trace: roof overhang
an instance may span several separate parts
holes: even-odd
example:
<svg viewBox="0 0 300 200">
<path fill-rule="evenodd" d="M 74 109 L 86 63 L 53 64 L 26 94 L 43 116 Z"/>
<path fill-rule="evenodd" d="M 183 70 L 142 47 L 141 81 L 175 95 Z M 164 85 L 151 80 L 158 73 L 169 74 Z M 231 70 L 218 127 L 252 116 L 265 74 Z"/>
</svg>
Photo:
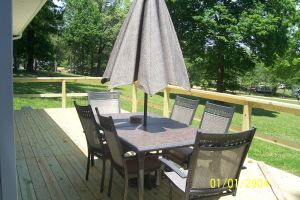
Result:
<svg viewBox="0 0 300 200">
<path fill-rule="evenodd" d="M 15 39 L 19 39 L 22 35 L 22 34 L 25 29 L 29 24 L 31 21 L 43 6 L 47 0 L 13 0 L 13 38 Z"/>
</svg>

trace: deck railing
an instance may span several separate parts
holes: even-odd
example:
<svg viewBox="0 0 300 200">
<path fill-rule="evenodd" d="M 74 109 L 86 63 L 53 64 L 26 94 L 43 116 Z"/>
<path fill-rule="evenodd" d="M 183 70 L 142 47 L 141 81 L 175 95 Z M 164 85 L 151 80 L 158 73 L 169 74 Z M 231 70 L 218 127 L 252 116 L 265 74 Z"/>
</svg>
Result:
<svg viewBox="0 0 300 200">
<path fill-rule="evenodd" d="M 61 93 L 57 94 L 53 93 L 43 94 L 14 94 L 15 97 L 42 97 L 46 98 L 57 97 L 61 97 L 62 99 L 62 108 L 66 108 L 66 101 L 67 97 L 78 97 L 87 96 L 87 93 L 67 93 L 67 82 L 91 83 L 93 83 L 96 81 L 100 84 L 101 77 L 33 77 L 31 78 L 14 78 L 14 82 L 17 83 L 24 83 L 41 82 L 46 83 L 60 82 L 62 86 L 61 87 Z"/>
<path fill-rule="evenodd" d="M 234 104 L 243 105 L 243 117 L 241 130 L 248 130 L 251 126 L 251 120 L 252 112 L 253 108 L 259 108 L 273 111 L 290 113 L 296 115 L 300 116 L 300 105 L 297 105 L 273 101 L 260 99 L 256 98 L 246 97 L 234 95 L 201 90 L 197 89 L 192 89 L 188 91 L 176 86 L 170 85 L 164 89 L 163 112 L 163 116 L 169 117 L 170 111 L 170 99 L 169 97 L 170 93 L 181 94 L 193 96 L 207 99 L 220 101 Z M 101 77 L 35 77 L 33 78 L 14 78 L 14 82 L 18 83 L 23 82 L 23 83 L 34 82 L 61 82 L 61 93 L 57 94 L 15 94 L 16 97 L 62 97 L 62 107 L 65 108 L 66 106 L 66 101 L 67 97 L 78 97 L 87 96 L 87 93 L 67 93 L 67 82 L 92 83 L 100 83 Z M 138 106 L 137 93 L 137 89 L 136 84 L 132 83 L 132 112 L 136 112 Z M 295 149 L 300 150 L 298 145 L 295 147 L 294 143 L 281 142 L 279 138 L 266 138 L 265 140 Z"/>
</svg>

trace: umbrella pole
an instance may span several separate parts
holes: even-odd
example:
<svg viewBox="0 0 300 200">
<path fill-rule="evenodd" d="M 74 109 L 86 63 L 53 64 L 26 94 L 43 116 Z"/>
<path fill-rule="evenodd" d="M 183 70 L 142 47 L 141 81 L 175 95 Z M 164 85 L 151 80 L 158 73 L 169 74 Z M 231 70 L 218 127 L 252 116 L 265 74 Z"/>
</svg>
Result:
<svg viewBox="0 0 300 200">
<path fill-rule="evenodd" d="M 148 98 L 148 94 L 146 93 L 144 93 L 144 115 L 143 126 L 147 126 L 147 110 Z"/>
</svg>

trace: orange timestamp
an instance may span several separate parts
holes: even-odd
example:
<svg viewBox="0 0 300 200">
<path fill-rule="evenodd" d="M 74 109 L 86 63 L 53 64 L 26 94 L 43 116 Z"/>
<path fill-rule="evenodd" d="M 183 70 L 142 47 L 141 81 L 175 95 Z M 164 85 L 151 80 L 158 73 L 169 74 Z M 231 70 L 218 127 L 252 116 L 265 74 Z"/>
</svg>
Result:
<svg viewBox="0 0 300 200">
<path fill-rule="evenodd" d="M 210 180 L 210 188 L 217 188 L 228 187 L 229 189 L 238 188 L 249 188 L 253 189 L 258 188 L 260 189 L 269 187 L 269 183 L 267 179 L 259 178 L 254 178 L 236 179 L 227 178 L 225 179 L 213 178 L 211 179 Z"/>
</svg>

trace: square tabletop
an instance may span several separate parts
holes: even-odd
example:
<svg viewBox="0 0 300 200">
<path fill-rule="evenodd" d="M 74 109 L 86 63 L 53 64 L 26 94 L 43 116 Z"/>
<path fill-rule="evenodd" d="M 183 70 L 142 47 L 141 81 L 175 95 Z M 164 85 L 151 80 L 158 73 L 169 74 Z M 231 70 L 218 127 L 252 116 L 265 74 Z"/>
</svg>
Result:
<svg viewBox="0 0 300 200">
<path fill-rule="evenodd" d="M 196 137 L 197 129 L 169 118 L 167 118 L 150 113 L 148 113 L 147 124 L 145 128 L 142 123 L 130 123 L 130 116 L 139 116 L 143 118 L 143 113 L 122 113 L 120 114 L 111 114 L 118 134 L 122 142 L 123 142 L 132 148 L 135 152 L 142 152 L 160 150 L 164 149 L 180 147 L 189 146 L 193 145 Z"/>
</svg>

